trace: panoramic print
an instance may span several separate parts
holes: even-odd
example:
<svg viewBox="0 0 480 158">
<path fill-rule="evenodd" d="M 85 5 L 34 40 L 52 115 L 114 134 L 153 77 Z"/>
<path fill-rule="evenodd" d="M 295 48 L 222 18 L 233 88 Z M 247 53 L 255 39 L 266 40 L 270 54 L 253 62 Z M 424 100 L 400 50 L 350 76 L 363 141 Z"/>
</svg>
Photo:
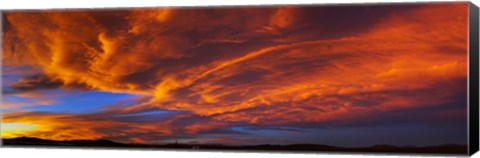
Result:
<svg viewBox="0 0 480 158">
<path fill-rule="evenodd" d="M 2 12 L 2 115 L 1 136 L 5 146 L 35 146 L 154 149 L 242 150 L 309 151 L 390 152 L 467 154 L 467 71 L 468 3 L 463 2 L 447 3 L 413 3 L 409 4 L 256 6 L 129 8 L 103 9 L 37 10 L 15 10 Z"/>
</svg>

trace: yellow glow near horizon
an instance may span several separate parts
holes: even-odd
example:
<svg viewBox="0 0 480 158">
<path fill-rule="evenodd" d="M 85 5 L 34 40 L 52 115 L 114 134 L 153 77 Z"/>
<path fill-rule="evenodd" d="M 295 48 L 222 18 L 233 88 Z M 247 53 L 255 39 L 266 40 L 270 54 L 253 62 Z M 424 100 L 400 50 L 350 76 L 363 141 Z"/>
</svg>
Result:
<svg viewBox="0 0 480 158">
<path fill-rule="evenodd" d="M 23 123 L 5 123 L 0 126 L 2 139 L 3 138 L 12 138 L 19 137 L 25 135 L 26 132 L 34 131 L 37 127 L 36 125 Z"/>
</svg>

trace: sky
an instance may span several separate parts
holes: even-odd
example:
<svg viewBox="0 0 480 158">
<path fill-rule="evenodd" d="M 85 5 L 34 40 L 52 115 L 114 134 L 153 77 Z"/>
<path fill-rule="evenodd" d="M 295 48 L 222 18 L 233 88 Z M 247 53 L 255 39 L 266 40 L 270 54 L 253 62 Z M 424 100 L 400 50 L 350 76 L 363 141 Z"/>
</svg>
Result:
<svg viewBox="0 0 480 158">
<path fill-rule="evenodd" d="M 217 143 L 230 145 L 281 144 L 321 144 L 350 147 L 380 144 L 423 146 L 445 144 L 467 144 L 467 42 L 468 2 L 463 2 L 385 5 L 295 6 L 208 7 L 121 9 L 8 11 L 3 14 L 2 49 L 2 138 L 29 137 L 56 140 L 87 140 L 106 139 L 119 142 L 149 144 L 181 143 L 202 144 Z"/>
</svg>

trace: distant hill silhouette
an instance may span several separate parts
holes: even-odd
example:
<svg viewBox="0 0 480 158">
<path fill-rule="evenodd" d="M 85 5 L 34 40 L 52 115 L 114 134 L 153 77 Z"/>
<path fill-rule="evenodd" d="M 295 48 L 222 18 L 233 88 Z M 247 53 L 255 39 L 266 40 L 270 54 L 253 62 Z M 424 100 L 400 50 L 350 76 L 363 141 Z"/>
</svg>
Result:
<svg viewBox="0 0 480 158">
<path fill-rule="evenodd" d="M 167 149 L 212 149 L 235 150 L 255 150 L 260 151 L 264 150 L 287 151 L 324 151 L 347 152 L 373 152 L 396 153 L 408 153 L 453 154 L 467 154 L 467 145 L 447 144 L 442 145 L 421 147 L 411 146 L 405 146 L 401 147 L 397 146 L 383 144 L 366 147 L 340 147 L 318 144 L 302 144 L 280 145 L 262 144 L 264 145 L 253 145 L 231 146 L 219 144 L 167 144 L 163 145 L 147 144 L 131 144 L 119 143 L 108 140 L 98 139 L 100 140 L 82 140 L 60 141 L 39 139 L 37 138 L 19 137 L 21 138 L 3 139 L 3 145 L 8 146 L 45 146 L 68 147 L 94 147 L 137 148 L 160 149 L 164 148 Z"/>
<path fill-rule="evenodd" d="M 20 138 L 6 139 L 2 139 L 4 145 L 42 145 L 49 146 L 47 145 L 62 146 L 96 146 L 94 147 L 101 146 L 106 147 L 110 146 L 115 147 L 128 146 L 127 144 L 117 143 L 112 141 L 100 139 L 98 140 L 78 140 L 64 141 L 46 140 L 37 138 L 21 137 Z"/>
</svg>

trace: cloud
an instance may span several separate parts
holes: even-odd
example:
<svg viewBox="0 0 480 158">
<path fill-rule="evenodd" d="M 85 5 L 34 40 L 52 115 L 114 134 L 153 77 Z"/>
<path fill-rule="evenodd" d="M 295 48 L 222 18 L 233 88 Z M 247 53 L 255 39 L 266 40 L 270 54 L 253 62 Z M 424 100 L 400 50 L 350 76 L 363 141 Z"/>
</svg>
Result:
<svg viewBox="0 0 480 158">
<path fill-rule="evenodd" d="M 57 113 L 34 112 L 23 111 L 18 112 L 8 112 L 4 114 L 3 122 L 8 123 L 12 122 L 36 126 L 33 130 L 21 132 L 18 132 L 14 135 L 10 135 L 10 137 L 29 136 L 34 136 L 45 139 L 60 140 L 74 140 L 78 139 L 83 140 L 93 140 L 108 137 L 133 136 L 145 133 L 155 133 L 158 135 L 171 135 L 171 131 L 155 126 L 151 126 L 154 124 L 131 123 L 127 122 L 115 121 L 102 117 L 90 115 L 61 114 Z"/>
<path fill-rule="evenodd" d="M 61 87 L 62 83 L 61 82 L 49 80 L 47 77 L 39 75 L 37 75 L 29 78 L 23 79 L 21 79 L 14 84 L 9 87 L 16 90 L 25 91 L 40 89 L 53 89 Z"/>
</svg>

